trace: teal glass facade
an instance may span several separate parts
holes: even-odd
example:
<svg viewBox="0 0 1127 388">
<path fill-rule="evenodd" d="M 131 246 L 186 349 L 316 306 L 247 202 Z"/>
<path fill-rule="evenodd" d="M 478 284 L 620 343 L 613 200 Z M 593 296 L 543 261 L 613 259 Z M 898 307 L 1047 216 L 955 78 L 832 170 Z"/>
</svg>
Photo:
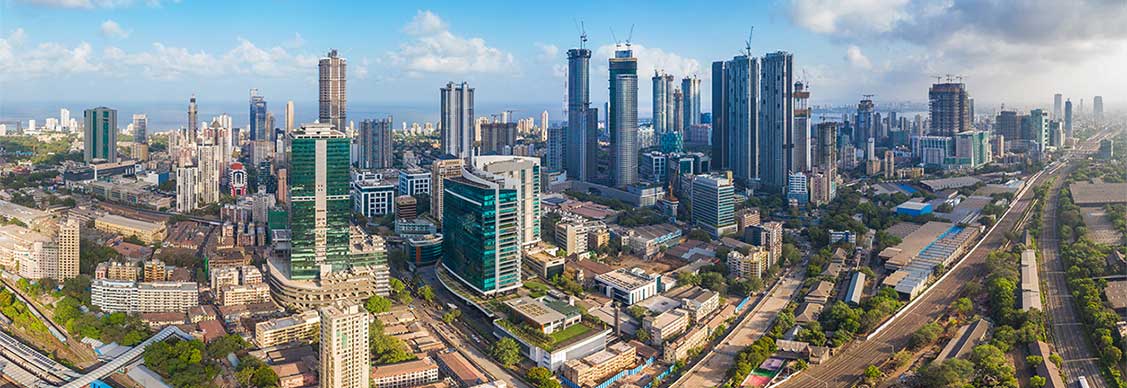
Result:
<svg viewBox="0 0 1127 388">
<path fill-rule="evenodd" d="M 457 177 L 444 180 L 443 251 L 442 265 L 464 283 L 482 294 L 490 294 L 515 288 L 521 286 L 520 271 L 520 250 L 518 213 L 518 192 L 514 189 L 504 189 L 491 182 L 463 177 Z"/>
<path fill-rule="evenodd" d="M 351 208 L 350 187 L 350 140 L 338 131 L 326 131 L 313 133 L 295 132 L 291 145 L 291 169 L 289 191 L 290 204 L 291 248 L 290 270 L 292 279 L 317 279 L 321 264 L 330 264 L 334 271 L 365 264 L 350 259 L 349 250 Z"/>
</svg>

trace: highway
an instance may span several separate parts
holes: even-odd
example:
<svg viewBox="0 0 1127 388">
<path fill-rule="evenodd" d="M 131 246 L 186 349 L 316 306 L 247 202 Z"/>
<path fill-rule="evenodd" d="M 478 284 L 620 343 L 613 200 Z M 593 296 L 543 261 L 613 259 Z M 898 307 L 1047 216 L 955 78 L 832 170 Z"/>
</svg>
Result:
<svg viewBox="0 0 1127 388">
<path fill-rule="evenodd" d="M 715 387 L 723 384 L 728 370 L 733 364 L 737 354 L 767 332 L 780 312 L 788 305 L 801 285 L 805 276 L 803 270 L 793 274 L 788 274 L 768 291 L 768 296 L 757 303 L 739 322 L 738 327 L 734 329 L 714 348 L 680 377 L 677 381 L 673 382 L 669 387 Z"/>
<path fill-rule="evenodd" d="M 905 347 L 909 336 L 923 325 L 936 319 L 943 313 L 955 298 L 963 285 L 972 282 L 980 282 L 986 256 L 993 251 L 1003 248 L 1006 243 L 1005 232 L 1013 229 L 1024 219 L 1023 215 L 1032 204 L 1034 188 L 1051 178 L 1059 175 L 1059 169 L 1053 168 L 1028 184 L 1010 209 L 986 235 L 978 246 L 973 250 L 943 278 L 933 285 L 931 290 L 920 296 L 901 313 L 886 324 L 883 329 L 867 340 L 854 342 L 822 364 L 813 366 L 782 383 L 778 387 L 836 387 L 853 386 L 868 365 L 879 364 L 889 359 L 896 350 Z"/>
</svg>

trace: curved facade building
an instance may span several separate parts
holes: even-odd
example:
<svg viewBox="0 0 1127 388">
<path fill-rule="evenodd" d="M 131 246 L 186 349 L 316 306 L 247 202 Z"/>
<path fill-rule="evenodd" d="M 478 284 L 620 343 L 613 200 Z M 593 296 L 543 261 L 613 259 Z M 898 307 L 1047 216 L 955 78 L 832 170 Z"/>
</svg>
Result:
<svg viewBox="0 0 1127 388">
<path fill-rule="evenodd" d="M 382 271 L 377 266 L 355 267 L 345 271 L 333 272 L 323 276 L 319 281 L 301 280 L 292 280 L 287 277 L 285 263 L 278 258 L 272 257 L 267 262 L 268 270 L 267 283 L 270 287 L 272 295 L 278 303 L 295 310 L 302 311 L 311 310 L 330 305 L 338 301 L 345 301 L 355 303 L 363 303 L 373 295 L 387 295 L 388 281 L 386 269 Z"/>
</svg>

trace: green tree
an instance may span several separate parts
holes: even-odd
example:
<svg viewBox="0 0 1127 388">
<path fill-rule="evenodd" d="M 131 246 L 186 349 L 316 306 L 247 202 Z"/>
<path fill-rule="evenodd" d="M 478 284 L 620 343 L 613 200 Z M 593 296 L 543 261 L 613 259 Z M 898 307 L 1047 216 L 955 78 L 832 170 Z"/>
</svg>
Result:
<svg viewBox="0 0 1127 388">
<path fill-rule="evenodd" d="M 932 321 L 931 323 L 926 324 L 912 334 L 909 338 L 908 347 L 914 350 L 930 345 L 936 341 L 942 332 L 942 327 Z"/>
<path fill-rule="evenodd" d="M 863 375 L 865 380 L 868 384 L 873 385 L 878 382 L 880 378 L 884 375 L 882 371 L 875 365 L 869 365 L 865 370 Z"/>
<path fill-rule="evenodd" d="M 442 319 L 446 324 L 451 324 L 461 316 L 461 310 L 452 310 L 443 314 Z"/>
<path fill-rule="evenodd" d="M 368 312 L 375 314 L 386 312 L 390 310 L 391 305 L 391 301 L 386 298 L 379 295 L 373 295 L 365 302 L 365 307 Z"/>
<path fill-rule="evenodd" d="M 972 301 L 966 297 L 962 297 L 955 300 L 952 304 L 950 309 L 952 314 L 957 316 L 961 318 L 968 316 L 972 312 L 974 307 Z"/>
<path fill-rule="evenodd" d="M 434 299 L 435 295 L 434 290 L 429 285 L 425 285 L 419 289 L 419 296 L 428 303 L 432 303 Z"/>
<path fill-rule="evenodd" d="M 389 282 L 391 288 L 393 293 L 397 294 L 402 293 L 406 289 L 406 285 L 402 281 L 397 278 L 391 278 Z"/>
<path fill-rule="evenodd" d="M 561 386 L 560 382 L 555 378 L 551 371 L 543 367 L 536 367 L 529 369 L 526 375 L 527 379 L 537 388 L 560 388 Z"/>
<path fill-rule="evenodd" d="M 516 341 L 511 338 L 506 337 L 499 340 L 493 344 L 490 350 L 490 355 L 505 366 L 510 366 L 515 364 L 520 361 L 520 349 Z"/>
<path fill-rule="evenodd" d="M 1041 376 L 1035 375 L 1030 377 L 1030 385 L 1035 388 L 1040 388 L 1045 386 L 1047 382 L 1046 378 Z"/>
</svg>

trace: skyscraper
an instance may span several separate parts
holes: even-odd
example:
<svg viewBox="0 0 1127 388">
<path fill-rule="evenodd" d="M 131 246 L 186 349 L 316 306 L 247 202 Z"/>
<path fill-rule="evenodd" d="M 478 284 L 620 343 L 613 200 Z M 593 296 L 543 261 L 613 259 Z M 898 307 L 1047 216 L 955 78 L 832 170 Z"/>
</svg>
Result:
<svg viewBox="0 0 1127 388">
<path fill-rule="evenodd" d="M 287 134 L 293 130 L 294 122 L 294 102 L 291 100 L 287 102 L 285 108 L 285 130 Z"/>
<path fill-rule="evenodd" d="M 520 196 L 516 181 L 488 173 L 480 173 L 463 170 L 461 176 L 446 179 L 444 188 L 443 231 L 444 235 L 442 265 L 451 274 L 481 295 L 488 295 L 518 289 L 521 285 L 520 221 L 521 215 Z"/>
<path fill-rule="evenodd" d="M 198 187 L 199 183 L 199 168 L 191 165 L 184 165 L 176 168 L 176 211 L 183 214 L 187 214 L 199 207 Z"/>
<path fill-rule="evenodd" d="M 701 115 L 700 88 L 700 79 L 695 76 L 687 76 L 682 79 L 681 90 L 683 97 L 683 102 L 682 113 L 683 119 L 682 128 L 686 130 L 692 126 L 700 124 Z"/>
<path fill-rule="evenodd" d="M 1020 126 L 1021 120 L 1016 111 L 1011 111 L 1003 110 L 995 117 L 994 128 L 994 134 L 1003 136 L 1006 141 L 1015 141 L 1021 139 L 1020 132 Z"/>
<path fill-rule="evenodd" d="M 541 196 L 540 177 L 540 159 L 535 157 L 505 156 L 479 156 L 474 159 L 474 169 L 486 172 L 504 178 L 507 185 L 516 189 L 518 198 L 520 238 L 522 246 L 530 246 L 540 241 L 540 223 L 541 213 L 540 200 Z"/>
<path fill-rule="evenodd" d="M 273 131 L 268 127 L 267 116 L 267 104 L 263 97 L 258 93 L 258 89 L 250 89 L 249 106 L 249 139 L 252 141 L 266 141 L 270 140 L 268 136 Z"/>
<path fill-rule="evenodd" d="M 816 145 L 814 148 L 814 153 L 813 162 L 815 167 L 824 171 L 834 169 L 836 169 L 837 161 L 837 129 L 838 123 L 834 122 L 823 122 L 816 125 Z"/>
<path fill-rule="evenodd" d="M 794 144 L 790 168 L 791 172 L 807 171 L 811 169 L 811 110 L 808 105 L 808 101 L 811 93 L 801 81 L 794 84 L 793 101 L 794 112 L 793 139 Z"/>
<path fill-rule="evenodd" d="M 588 181 L 595 176 L 598 163 L 597 159 L 598 149 L 598 110 L 590 107 L 589 84 L 589 63 L 591 55 L 591 51 L 582 47 L 568 51 L 568 126 L 560 146 L 562 153 L 562 167 L 570 178 L 582 181 Z"/>
<path fill-rule="evenodd" d="M 323 307 L 319 310 L 320 320 L 320 386 L 339 388 L 366 388 L 370 386 L 371 356 L 369 345 L 369 327 L 371 318 L 366 310 L 357 304 L 337 304 Z"/>
<path fill-rule="evenodd" d="M 717 62 L 713 64 L 714 107 L 713 146 L 714 152 L 719 151 L 719 157 L 713 155 L 713 163 L 720 163 L 733 172 L 735 182 L 746 187 L 753 187 L 760 174 L 759 139 L 760 62 L 758 58 L 746 54 L 737 56 L 727 62 Z M 723 93 L 719 98 L 721 105 L 717 106 L 717 87 Z M 717 84 L 717 77 L 722 81 Z"/>
<path fill-rule="evenodd" d="M 614 186 L 624 187 L 638 182 L 638 142 L 637 93 L 638 89 L 637 70 L 637 59 L 627 45 L 624 49 L 620 47 L 616 49 L 614 57 L 609 59 L 609 120 L 608 125 L 611 141 L 611 178 Z"/>
<path fill-rule="evenodd" d="M 734 214 L 734 187 L 729 173 L 724 175 L 699 175 L 693 178 L 691 201 L 693 223 L 701 227 L 713 236 L 718 237 L 736 230 L 736 224 Z"/>
<path fill-rule="evenodd" d="M 1052 119 L 1057 120 L 1062 119 L 1062 101 L 1063 95 L 1058 93 L 1054 95 L 1053 115 Z"/>
<path fill-rule="evenodd" d="M 679 135 L 683 133 L 684 129 L 684 93 L 679 89 L 674 89 L 672 97 L 672 117 L 671 128 L 668 132 L 675 132 Z"/>
<path fill-rule="evenodd" d="M 78 219 L 73 217 L 69 217 L 59 223 L 58 242 L 58 257 L 55 278 L 59 280 L 66 280 L 79 276 L 80 244 L 80 224 Z"/>
<path fill-rule="evenodd" d="M 674 104 L 673 99 L 673 83 L 674 77 L 656 70 L 652 79 L 652 123 L 655 134 L 660 134 L 671 130 L 673 126 L 673 115 L 672 108 Z"/>
<path fill-rule="evenodd" d="M 474 89 L 468 86 L 466 82 L 456 85 L 449 81 L 446 86 L 440 89 L 440 110 L 441 144 L 443 152 L 462 158 L 468 158 L 473 154 L 474 135 Z"/>
<path fill-rule="evenodd" d="M 1035 109 L 1030 112 L 1029 116 L 1023 116 L 1021 126 L 1024 140 L 1031 140 L 1037 143 L 1040 151 L 1044 151 L 1046 147 L 1050 145 L 1050 122 L 1049 113 L 1041 109 Z M 1066 102 L 1065 109 L 1065 117 L 1070 117 L 1071 106 L 1071 102 Z"/>
<path fill-rule="evenodd" d="M 1093 119 L 1102 121 L 1104 117 L 1104 113 L 1103 96 L 1095 96 L 1093 99 Z"/>
<path fill-rule="evenodd" d="M 354 262 L 349 255 L 349 228 L 351 213 L 350 184 L 350 140 L 328 123 L 318 123 L 304 125 L 290 134 L 291 158 L 289 192 L 291 239 L 290 279 L 314 279 L 320 274 L 363 264 Z"/>
<path fill-rule="evenodd" d="M 775 193 L 783 193 L 786 188 L 788 174 L 792 169 L 794 141 L 793 136 L 793 54 L 781 51 L 767 54 L 763 59 L 761 71 L 760 130 L 760 183 L 762 188 Z"/>
<path fill-rule="evenodd" d="M 198 113 L 195 95 L 191 95 L 188 108 L 187 129 L 188 138 L 190 142 L 195 142 L 198 135 L 198 124 L 199 126 Z"/>
<path fill-rule="evenodd" d="M 368 119 L 361 121 L 358 140 L 359 144 L 359 155 L 357 163 L 361 169 L 384 169 L 392 167 L 393 154 L 392 147 L 392 116 L 381 119 Z"/>
<path fill-rule="evenodd" d="M 1071 138 L 1073 137 L 1073 107 L 1072 103 L 1070 99 L 1065 101 L 1064 110 L 1064 127 L 1066 133 L 1066 137 Z"/>
<path fill-rule="evenodd" d="M 731 147 L 728 136 L 729 132 L 726 122 L 728 116 L 727 93 L 727 62 L 715 60 L 712 64 L 711 111 L 712 118 L 711 147 L 711 154 L 714 170 L 731 169 L 730 157 Z"/>
<path fill-rule="evenodd" d="M 346 114 L 346 60 L 338 55 L 337 50 L 333 49 L 328 52 L 326 57 L 321 58 L 319 62 L 319 122 L 331 124 L 339 131 L 346 130 L 347 121 Z"/>
<path fill-rule="evenodd" d="M 113 163 L 117 163 L 118 159 L 116 146 L 117 142 L 117 111 L 106 107 L 99 107 L 84 110 L 84 136 L 83 140 L 84 152 L 84 161 L 90 163 L 96 160 L 102 160 Z"/>
<path fill-rule="evenodd" d="M 133 141 L 136 143 L 147 144 L 147 116 L 144 114 L 135 114 L 132 116 L 133 122 Z"/>
<path fill-rule="evenodd" d="M 929 90 L 930 134 L 952 137 L 957 133 L 973 129 L 969 96 L 964 83 L 935 83 Z"/>
<path fill-rule="evenodd" d="M 865 147 L 868 139 L 875 136 L 874 123 L 875 104 L 871 99 L 865 98 L 859 102 L 854 119 L 853 128 L 853 132 L 851 138 L 854 145 L 859 148 Z M 870 156 L 866 154 L 866 159 Z"/>
</svg>

